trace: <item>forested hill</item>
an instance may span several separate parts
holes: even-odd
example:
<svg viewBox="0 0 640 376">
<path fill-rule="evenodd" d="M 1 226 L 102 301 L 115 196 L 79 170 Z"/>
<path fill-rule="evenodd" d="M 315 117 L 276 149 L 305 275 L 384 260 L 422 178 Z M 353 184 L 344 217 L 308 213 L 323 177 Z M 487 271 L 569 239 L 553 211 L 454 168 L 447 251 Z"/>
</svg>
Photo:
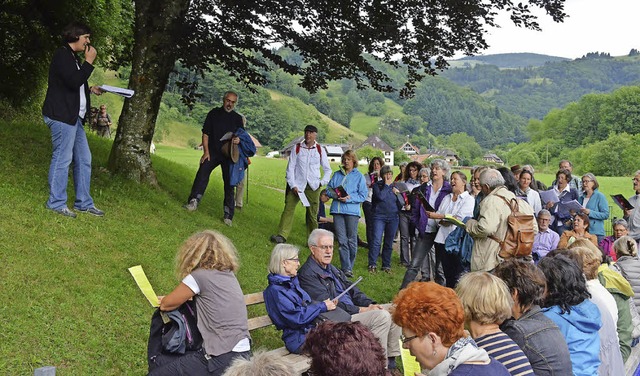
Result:
<svg viewBox="0 0 640 376">
<path fill-rule="evenodd" d="M 496 54 L 480 56 L 469 56 L 450 62 L 452 66 L 458 66 L 458 63 L 488 64 L 496 66 L 500 68 L 515 68 L 538 67 L 550 62 L 558 62 L 571 60 L 567 58 L 540 54 L 532 53 L 504 53 L 502 54 Z"/>
<path fill-rule="evenodd" d="M 552 108 L 561 108 L 571 102 L 575 102 L 585 95 L 592 93 L 607 93 L 623 86 L 636 85 L 640 83 L 640 55 L 612 58 L 607 54 L 591 53 L 580 59 L 548 63 L 536 68 L 510 69 L 501 69 L 497 66 L 478 64 L 472 67 L 460 68 L 452 68 L 440 74 L 459 85 L 468 87 L 494 103 L 500 108 L 510 113 L 519 115 L 525 118 L 542 119 Z"/>
</svg>

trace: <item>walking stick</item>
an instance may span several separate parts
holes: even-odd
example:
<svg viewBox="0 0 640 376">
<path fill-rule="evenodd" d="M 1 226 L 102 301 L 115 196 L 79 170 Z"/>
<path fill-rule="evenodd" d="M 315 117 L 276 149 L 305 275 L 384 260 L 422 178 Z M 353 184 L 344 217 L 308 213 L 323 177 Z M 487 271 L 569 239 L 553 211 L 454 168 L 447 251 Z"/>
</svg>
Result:
<svg viewBox="0 0 640 376">
<path fill-rule="evenodd" d="M 246 194 L 245 203 L 248 204 L 249 192 L 249 172 L 248 174 L 249 169 L 249 165 L 247 165 L 246 172 L 246 179 L 245 188 Z"/>
</svg>

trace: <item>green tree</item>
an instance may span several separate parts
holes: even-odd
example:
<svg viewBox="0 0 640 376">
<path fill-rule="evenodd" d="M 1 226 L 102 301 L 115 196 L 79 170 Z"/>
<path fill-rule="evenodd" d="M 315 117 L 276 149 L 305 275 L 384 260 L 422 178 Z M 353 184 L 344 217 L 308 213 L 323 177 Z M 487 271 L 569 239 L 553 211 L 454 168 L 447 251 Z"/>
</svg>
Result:
<svg viewBox="0 0 640 376">
<path fill-rule="evenodd" d="M 364 159 L 365 157 L 369 162 L 372 158 L 376 157 L 381 157 L 384 161 L 384 154 L 381 150 L 373 148 L 374 147 L 369 146 L 365 146 L 356 150 L 358 158 L 360 159 Z"/>
<path fill-rule="evenodd" d="M 484 38 L 485 27 L 495 26 L 497 12 L 504 9 L 516 25 L 539 30 L 533 8 L 542 8 L 557 22 L 564 21 L 564 0 L 530 0 L 516 4 L 509 0 L 492 0 L 444 6 L 435 3 L 400 0 L 392 4 L 372 0 L 327 2 L 308 0 L 265 0 L 239 3 L 214 0 L 136 0 L 133 56 L 129 87 L 137 93 L 125 102 L 109 161 L 110 170 L 136 180 L 156 183 L 148 150 L 152 139 L 162 94 L 177 60 L 200 75 L 214 65 L 220 66 L 241 82 L 252 85 L 264 85 L 266 81 L 265 69 L 269 61 L 288 72 L 301 75 L 300 85 L 312 92 L 327 86 L 330 79 L 352 78 L 359 89 L 368 86 L 380 91 L 394 90 L 387 75 L 377 68 L 376 60 L 397 67 L 402 63 L 407 72 L 407 80 L 400 94 L 409 95 L 419 79 L 447 66 L 446 59 L 458 52 L 475 54 L 488 46 Z M 303 63 L 291 63 L 277 54 L 268 46 L 279 43 L 304 57 Z M 57 8 L 64 10 L 63 15 L 79 14 L 76 2 L 51 2 Z M 188 82 L 182 85 L 188 103 L 193 103 L 198 83 Z M 365 51 L 376 57 L 371 59 L 364 55 Z M 101 4 L 100 0 L 92 0 L 90 4 Z"/>
</svg>

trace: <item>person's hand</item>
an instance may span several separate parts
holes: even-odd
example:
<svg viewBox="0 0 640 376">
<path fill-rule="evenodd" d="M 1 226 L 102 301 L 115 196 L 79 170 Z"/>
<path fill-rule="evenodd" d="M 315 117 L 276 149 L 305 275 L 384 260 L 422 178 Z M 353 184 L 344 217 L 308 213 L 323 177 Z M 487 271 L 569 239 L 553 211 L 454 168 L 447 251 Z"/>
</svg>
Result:
<svg viewBox="0 0 640 376">
<path fill-rule="evenodd" d="M 350 195 L 349 195 L 345 197 L 342 197 L 338 198 L 338 200 L 344 203 L 348 201 L 350 199 Z"/>
<path fill-rule="evenodd" d="M 546 205 L 545 204 L 547 210 L 551 209 L 554 205 L 554 203 L 552 202 L 547 202 Z"/>
<path fill-rule="evenodd" d="M 157 296 L 158 302 L 159 305 L 161 303 L 163 298 L 165 297 L 163 296 Z"/>
<path fill-rule="evenodd" d="M 630 217 L 633 209 L 625 209 L 624 211 L 625 215 L 623 216 L 627 217 Z"/>
<path fill-rule="evenodd" d="M 238 136 L 234 136 L 231 140 L 232 143 L 237 145 L 238 144 L 240 143 L 240 138 Z"/>
<path fill-rule="evenodd" d="M 93 63 L 97 55 L 97 50 L 93 47 L 91 45 L 87 44 L 84 51 L 85 61 L 90 64 L 94 64 Z"/>
<path fill-rule="evenodd" d="M 401 192 L 395 187 L 393 187 L 392 190 L 394 194 L 398 194 Z"/>
<path fill-rule="evenodd" d="M 205 161 L 209 161 L 210 159 L 210 154 L 208 152 L 204 152 L 202 158 L 201 156 L 200 164 L 204 163 Z"/>
<path fill-rule="evenodd" d="M 574 210 L 570 210 L 570 214 L 572 217 L 576 215 L 576 211 Z"/>
<path fill-rule="evenodd" d="M 326 299 L 324 302 L 326 306 L 328 311 L 335 310 L 336 308 L 336 302 L 330 299 Z"/>
<path fill-rule="evenodd" d="M 293 187 L 292 190 L 297 196 L 299 193 L 299 191 L 297 187 Z"/>
<path fill-rule="evenodd" d="M 363 313 L 375 310 L 381 310 L 383 309 L 380 305 L 376 304 L 370 304 L 369 306 L 365 307 L 360 307 L 359 312 L 359 313 Z"/>
<path fill-rule="evenodd" d="M 580 211 L 585 214 L 588 215 L 589 215 L 590 211 L 590 209 L 584 208 L 583 207 Z"/>
<path fill-rule="evenodd" d="M 101 95 L 104 91 L 98 86 L 91 86 L 90 91 L 92 94 L 97 95 Z M 110 123 L 109 124 L 110 126 Z"/>
</svg>

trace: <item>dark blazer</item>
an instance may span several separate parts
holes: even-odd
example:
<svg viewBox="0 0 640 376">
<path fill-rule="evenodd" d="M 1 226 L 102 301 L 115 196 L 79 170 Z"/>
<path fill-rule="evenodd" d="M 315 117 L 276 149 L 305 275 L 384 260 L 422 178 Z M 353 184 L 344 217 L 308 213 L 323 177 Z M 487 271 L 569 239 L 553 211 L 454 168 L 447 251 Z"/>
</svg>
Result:
<svg viewBox="0 0 640 376">
<path fill-rule="evenodd" d="M 313 301 L 323 301 L 327 299 L 333 299 L 338 295 L 336 287 L 336 283 L 340 283 L 344 290 L 352 284 L 346 277 L 342 271 L 338 270 L 335 266 L 330 265 L 324 270 L 310 255 L 298 272 L 298 279 L 303 290 L 307 292 Z M 346 295 L 349 299 L 341 298 L 337 305 L 336 310 L 342 309 L 351 315 L 359 313 L 359 307 L 366 307 L 375 302 L 358 289 L 357 285 L 351 289 Z M 350 303 L 342 301 L 350 299 Z"/>
<path fill-rule="evenodd" d="M 60 121 L 71 125 L 75 125 L 79 116 L 80 102 L 80 87 L 84 84 L 87 114 L 89 113 L 90 107 L 90 95 L 89 86 L 87 81 L 94 68 L 93 66 L 85 61 L 81 64 L 76 55 L 68 44 L 66 44 L 55 51 L 49 68 L 48 87 L 42 110 L 42 114 L 53 120 Z"/>
</svg>

